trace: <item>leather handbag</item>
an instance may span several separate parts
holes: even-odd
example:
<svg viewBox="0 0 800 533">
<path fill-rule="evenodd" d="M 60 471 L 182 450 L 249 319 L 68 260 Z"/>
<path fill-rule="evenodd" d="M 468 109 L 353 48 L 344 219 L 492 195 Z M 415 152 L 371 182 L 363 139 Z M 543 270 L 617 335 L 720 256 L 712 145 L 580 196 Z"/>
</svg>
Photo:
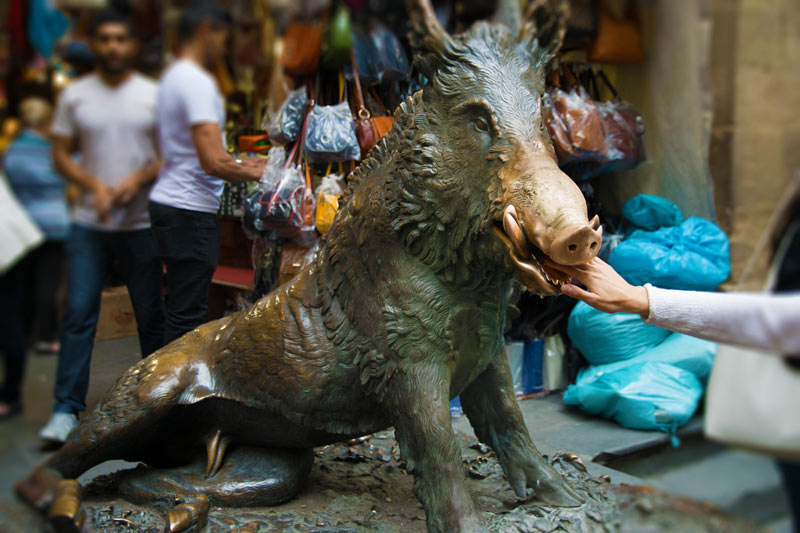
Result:
<svg viewBox="0 0 800 533">
<path fill-rule="evenodd" d="M 587 180 L 598 175 L 613 171 L 627 170 L 634 168 L 646 159 L 645 147 L 643 139 L 645 128 L 642 116 L 628 103 L 623 100 L 602 70 L 587 69 L 590 79 L 589 83 L 593 89 L 596 101 L 595 106 L 600 117 L 605 137 L 606 153 L 594 160 L 571 165 L 568 171 L 569 175 L 575 179 L 582 180 Z M 605 101 L 600 101 L 600 92 L 597 82 L 598 78 L 602 80 L 613 96 L 613 100 Z"/>
<path fill-rule="evenodd" d="M 382 24 L 375 22 L 371 25 L 369 37 L 378 56 L 378 74 L 381 82 L 403 80 L 409 80 L 411 69 L 405 50 L 395 34 Z"/>
<path fill-rule="evenodd" d="M 591 62 L 618 64 L 631 64 L 643 62 L 644 58 L 640 25 L 632 13 L 622 19 L 616 18 L 608 9 L 603 2 L 599 2 L 597 34 L 591 43 L 587 52 L 587 59 Z"/>
<path fill-rule="evenodd" d="M 560 165 L 590 161 L 599 161 L 607 152 L 602 121 L 594 102 L 584 87 L 580 85 L 568 68 L 562 66 L 555 71 L 554 85 L 547 94 L 548 98 L 545 102 L 545 124 L 554 146 Z M 565 73 L 563 85 L 559 71 Z"/>
<path fill-rule="evenodd" d="M 314 73 L 318 67 L 320 59 L 323 35 L 320 25 L 295 22 L 289 25 L 283 37 L 283 48 L 281 58 L 281 63 L 286 73 L 293 76 L 300 76 Z"/>
<path fill-rule="evenodd" d="M 606 136 L 605 140 L 608 147 L 608 152 L 604 160 L 610 164 L 614 164 L 617 169 L 634 167 L 646 159 L 645 148 L 642 137 L 645 131 L 644 122 L 641 114 L 628 103 L 622 100 L 620 96 L 603 71 L 599 70 L 597 74 L 604 82 L 613 95 L 613 100 L 606 102 L 598 103 L 597 108 L 600 114 Z"/>
<path fill-rule="evenodd" d="M 393 117 L 389 116 L 371 117 L 371 114 L 366 107 L 360 80 L 356 58 L 354 53 L 351 58 L 352 66 L 353 78 L 356 90 L 355 95 L 357 111 L 356 126 L 356 135 L 362 155 L 364 157 L 391 128 L 393 124 Z M 383 108 L 382 104 L 373 89 L 373 95 Z"/>
<path fill-rule="evenodd" d="M 355 55 L 357 67 L 361 83 L 365 86 L 369 86 L 381 82 L 381 64 L 380 51 L 376 48 L 375 43 L 370 36 L 355 28 L 353 34 L 353 52 Z M 345 76 L 348 81 L 354 81 L 354 70 L 351 62 L 345 65 Z"/>
</svg>

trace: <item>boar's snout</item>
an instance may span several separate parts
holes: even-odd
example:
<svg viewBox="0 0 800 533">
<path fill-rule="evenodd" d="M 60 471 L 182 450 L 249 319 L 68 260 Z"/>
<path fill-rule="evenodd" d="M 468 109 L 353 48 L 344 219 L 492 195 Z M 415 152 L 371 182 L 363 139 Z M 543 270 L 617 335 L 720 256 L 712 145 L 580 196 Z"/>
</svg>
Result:
<svg viewBox="0 0 800 533">
<path fill-rule="evenodd" d="M 581 224 L 568 227 L 556 232 L 550 246 L 549 253 L 550 259 L 556 263 L 564 265 L 575 265 L 587 263 L 599 253 L 602 236 L 602 229 L 599 225 L 599 219 L 597 215 L 589 224 Z"/>
<path fill-rule="evenodd" d="M 598 216 L 588 220 L 586 203 L 580 190 L 574 182 L 558 168 L 555 162 L 544 158 L 522 158 L 523 164 L 512 166 L 508 175 L 502 224 L 503 228 L 501 238 L 505 238 L 518 279 L 530 290 L 542 294 L 556 294 L 560 292 L 559 285 L 569 282 L 569 275 L 558 269 L 558 265 L 577 265 L 587 263 L 599 253 L 602 240 L 602 229 Z"/>
</svg>

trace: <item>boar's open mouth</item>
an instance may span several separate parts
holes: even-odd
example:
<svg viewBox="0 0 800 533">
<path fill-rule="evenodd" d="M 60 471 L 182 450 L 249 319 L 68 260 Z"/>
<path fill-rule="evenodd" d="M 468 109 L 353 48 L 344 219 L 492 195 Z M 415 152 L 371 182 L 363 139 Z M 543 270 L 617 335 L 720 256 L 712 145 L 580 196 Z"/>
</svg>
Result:
<svg viewBox="0 0 800 533">
<path fill-rule="evenodd" d="M 509 248 L 510 255 L 518 272 L 518 276 L 528 289 L 534 292 L 555 294 L 560 292 L 560 286 L 570 282 L 570 276 L 556 268 L 557 264 L 546 254 L 528 239 L 518 221 L 515 208 L 509 204 L 503 212 L 502 230 L 496 226 L 496 231 Z"/>
</svg>

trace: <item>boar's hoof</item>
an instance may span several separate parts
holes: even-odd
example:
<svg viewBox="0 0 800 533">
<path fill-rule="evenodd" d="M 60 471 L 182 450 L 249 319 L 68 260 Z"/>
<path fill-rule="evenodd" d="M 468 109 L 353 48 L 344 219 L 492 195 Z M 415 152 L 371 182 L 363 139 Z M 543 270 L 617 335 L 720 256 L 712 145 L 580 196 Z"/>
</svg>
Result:
<svg viewBox="0 0 800 533">
<path fill-rule="evenodd" d="M 81 485 L 75 480 L 61 480 L 56 489 L 54 498 L 49 513 L 49 519 L 55 531 L 59 533 L 76 533 L 80 531 L 86 517 L 85 511 L 81 508 Z"/>
<path fill-rule="evenodd" d="M 168 530 L 170 533 L 183 532 L 193 528 L 198 531 L 205 527 L 207 520 L 210 503 L 207 497 L 202 494 L 197 493 L 192 495 L 174 509 L 169 511 L 168 516 Z"/>
<path fill-rule="evenodd" d="M 559 480 L 552 483 L 543 484 L 535 490 L 536 497 L 552 506 L 561 507 L 576 507 L 581 506 L 584 502 L 584 498 L 572 488 L 564 480 Z"/>
</svg>

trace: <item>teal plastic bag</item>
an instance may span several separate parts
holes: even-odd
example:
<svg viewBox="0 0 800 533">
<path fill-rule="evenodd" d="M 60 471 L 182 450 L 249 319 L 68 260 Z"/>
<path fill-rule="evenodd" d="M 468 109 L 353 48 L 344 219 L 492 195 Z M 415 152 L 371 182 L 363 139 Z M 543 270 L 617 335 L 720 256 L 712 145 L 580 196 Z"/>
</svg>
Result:
<svg viewBox="0 0 800 533">
<path fill-rule="evenodd" d="M 675 204 L 664 198 L 652 195 L 644 194 L 638 194 L 626 202 L 622 207 L 622 216 L 630 223 L 637 228 L 653 231 L 663 227 L 678 226 L 684 219 L 684 218 L 679 208 Z"/>
<path fill-rule="evenodd" d="M 636 230 L 613 250 L 608 262 L 617 272 L 631 284 L 638 285 L 649 283 L 659 288 L 708 291 L 715 289 L 730 276 L 730 254 L 728 237 L 720 228 L 712 223 L 697 217 L 690 217 L 678 226 L 661 228 L 655 231 Z"/>
<path fill-rule="evenodd" d="M 570 385 L 564 395 L 564 404 L 575 406 L 587 413 L 615 420 L 623 426 L 634 429 L 673 431 L 687 422 L 695 413 L 711 368 L 717 345 L 711 342 L 672 332 L 661 344 L 631 360 L 587 367 L 580 372 L 574 385 Z"/>
<path fill-rule="evenodd" d="M 610 314 L 594 309 L 584 302 L 579 302 L 573 309 L 569 316 L 567 333 L 572 342 L 592 365 L 602 365 L 627 360 L 642 354 L 658 345 L 669 335 L 669 331 L 644 323 L 639 315 L 624 313 Z"/>
</svg>

